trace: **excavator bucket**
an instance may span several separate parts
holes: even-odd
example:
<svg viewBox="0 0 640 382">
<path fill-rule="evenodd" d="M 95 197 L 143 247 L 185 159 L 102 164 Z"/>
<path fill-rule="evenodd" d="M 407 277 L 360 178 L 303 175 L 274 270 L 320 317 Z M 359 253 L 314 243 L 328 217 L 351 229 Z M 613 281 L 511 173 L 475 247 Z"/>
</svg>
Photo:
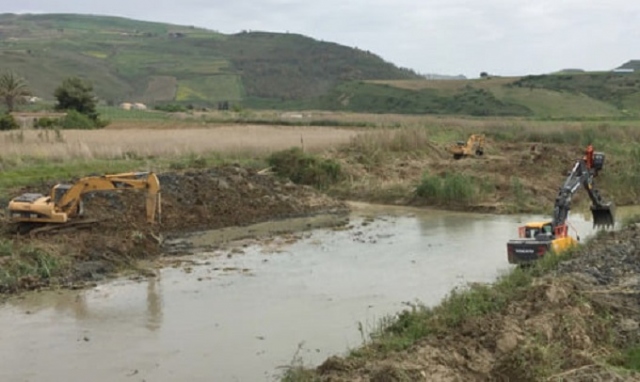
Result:
<svg viewBox="0 0 640 382">
<path fill-rule="evenodd" d="M 615 223 L 614 212 L 614 206 L 611 204 L 607 205 L 593 206 L 591 208 L 593 219 L 593 226 L 596 228 L 604 228 L 613 227 Z"/>
</svg>

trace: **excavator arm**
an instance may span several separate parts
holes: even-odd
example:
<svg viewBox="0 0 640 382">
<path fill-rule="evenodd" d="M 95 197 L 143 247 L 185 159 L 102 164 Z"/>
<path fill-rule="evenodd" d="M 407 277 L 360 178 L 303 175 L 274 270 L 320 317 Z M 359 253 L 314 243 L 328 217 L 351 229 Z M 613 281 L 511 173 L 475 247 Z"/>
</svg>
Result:
<svg viewBox="0 0 640 382">
<path fill-rule="evenodd" d="M 571 207 L 571 201 L 572 197 L 580 187 L 583 187 L 587 192 L 591 201 L 591 208 L 594 227 L 608 227 L 614 225 L 613 206 L 611 203 L 605 203 L 597 189 L 595 189 L 593 179 L 594 179 L 595 169 L 590 169 L 584 159 L 578 159 L 559 191 L 555 201 L 552 223 L 554 228 L 565 224 Z"/>
<path fill-rule="evenodd" d="M 82 178 L 60 195 L 56 195 L 56 191 L 61 188 L 58 186 L 53 188 L 51 197 L 54 202 L 56 210 L 65 213 L 69 217 L 73 217 L 78 213 L 82 195 L 91 192 L 130 189 L 147 189 L 147 195 L 146 205 L 147 213 L 147 220 L 154 223 L 156 213 L 160 208 L 160 187 L 158 177 L 153 173 L 135 173 L 126 173 Z"/>
</svg>

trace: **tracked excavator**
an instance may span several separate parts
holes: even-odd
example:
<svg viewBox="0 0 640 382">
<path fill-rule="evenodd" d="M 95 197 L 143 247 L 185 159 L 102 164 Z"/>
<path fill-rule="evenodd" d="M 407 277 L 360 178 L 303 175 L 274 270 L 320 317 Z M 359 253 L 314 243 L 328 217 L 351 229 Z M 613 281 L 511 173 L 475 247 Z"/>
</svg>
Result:
<svg viewBox="0 0 640 382">
<path fill-rule="evenodd" d="M 476 156 L 481 156 L 484 154 L 485 136 L 484 134 L 471 134 L 466 142 L 462 141 L 459 141 L 455 144 L 449 146 L 448 151 L 452 154 L 454 159 L 461 159 L 461 158 L 475 155 Z"/>
<path fill-rule="evenodd" d="M 90 224 L 96 221 L 89 219 L 78 219 L 84 215 L 82 196 L 88 193 L 103 191 L 138 190 L 146 190 L 146 217 L 148 222 L 153 223 L 160 217 L 160 183 L 156 175 L 151 172 L 131 172 L 107 175 L 83 177 L 73 184 L 57 184 L 51 190 L 49 196 L 37 193 L 26 193 L 15 198 L 10 201 L 8 207 L 9 216 L 12 222 L 17 223 L 19 232 L 24 233 L 29 232 L 33 234 L 38 232 L 51 231 L 60 228 Z"/>
<path fill-rule="evenodd" d="M 591 202 L 591 209 L 594 228 L 604 228 L 613 227 L 615 222 L 614 215 L 614 206 L 611 202 L 605 203 L 600 194 L 594 185 L 594 179 L 604 166 L 605 154 L 601 152 L 594 152 L 590 144 L 585 157 L 577 160 L 558 192 L 555 202 L 552 220 L 540 222 L 531 222 L 519 228 L 519 238 L 510 240 L 507 244 L 508 262 L 512 264 L 528 264 L 539 259 L 549 252 L 559 253 L 577 244 L 579 240 L 569 235 L 567 220 L 571 206 L 571 198 L 581 186 L 587 191 Z"/>
</svg>

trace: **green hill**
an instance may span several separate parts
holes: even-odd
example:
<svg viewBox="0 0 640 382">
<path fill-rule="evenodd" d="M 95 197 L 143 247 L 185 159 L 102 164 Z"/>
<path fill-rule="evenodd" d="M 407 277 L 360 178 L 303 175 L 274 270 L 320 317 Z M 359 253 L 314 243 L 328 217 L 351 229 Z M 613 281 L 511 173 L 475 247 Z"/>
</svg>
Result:
<svg viewBox="0 0 640 382">
<path fill-rule="evenodd" d="M 463 80 L 406 80 L 353 82 L 339 85 L 323 98 L 322 107 L 337 110 L 407 113 L 455 114 L 500 116 L 504 115 L 551 119 L 583 119 L 640 118 L 640 73 L 585 72 L 581 73 L 563 73 L 518 77 L 497 77 Z"/>
<path fill-rule="evenodd" d="M 640 116 L 640 61 L 632 60 L 621 66 L 619 72 L 587 72 L 571 69 L 548 75 L 467 79 L 428 80 L 409 69 L 400 68 L 372 53 L 295 34 L 248 32 L 228 35 L 201 28 L 102 16 L 59 14 L 29 15 L 0 14 L 0 71 L 10 69 L 27 79 L 36 96 L 51 100 L 54 89 L 68 76 L 77 76 L 91 80 L 99 98 L 107 103 L 143 102 L 153 106 L 172 103 L 211 107 L 223 100 L 253 108 L 296 109 L 320 109 L 383 113 L 440 114 L 458 114 L 484 116 L 520 116 L 538 118 L 634 118 Z"/>
<path fill-rule="evenodd" d="M 0 70 L 12 69 L 28 79 L 31 89 L 40 97 L 51 99 L 53 91 L 64 78 L 73 75 L 92 80 L 98 97 L 109 102 L 138 101 L 150 103 L 173 101 L 205 105 L 211 105 L 222 100 L 254 103 L 311 99 L 325 93 L 337 83 L 350 80 L 383 79 L 413 79 L 421 77 L 412 71 L 397 67 L 372 53 L 327 42 L 322 42 L 296 34 L 249 32 L 227 35 L 199 28 L 133 20 L 115 17 L 59 14 L 29 15 L 1 14 L 0 19 Z"/>
</svg>

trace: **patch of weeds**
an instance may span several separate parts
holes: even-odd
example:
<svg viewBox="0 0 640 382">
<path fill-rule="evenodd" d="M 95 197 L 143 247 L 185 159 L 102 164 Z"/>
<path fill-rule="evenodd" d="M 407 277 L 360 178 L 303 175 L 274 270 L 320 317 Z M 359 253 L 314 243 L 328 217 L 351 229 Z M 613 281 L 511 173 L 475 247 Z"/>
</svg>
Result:
<svg viewBox="0 0 640 382">
<path fill-rule="evenodd" d="M 64 258 L 48 252 L 41 248 L 30 245 L 20 246 L 12 244 L 10 248 L 12 252 L 10 256 L 6 256 L 0 269 L 0 290 L 17 290 L 25 283 L 30 285 L 47 283 L 54 277 L 60 274 L 67 264 Z M 6 242 L 2 242 L 2 251 L 8 251 L 10 246 Z"/>
<path fill-rule="evenodd" d="M 610 364 L 618 367 L 622 367 L 629 370 L 636 371 L 640 371 L 640 345 L 636 344 L 628 348 L 613 356 L 608 360 Z"/>
<path fill-rule="evenodd" d="M 289 364 L 289 365 L 283 367 L 284 371 L 280 376 L 279 381 L 284 382 L 313 382 L 319 380 L 314 371 L 304 366 L 304 362 L 300 354 L 303 348 L 303 343 L 300 343 Z"/>
<path fill-rule="evenodd" d="M 13 242 L 9 240 L 5 239 L 0 239 L 0 257 L 4 257 L 11 256 L 13 253 Z"/>
<path fill-rule="evenodd" d="M 539 381 L 546 380 L 562 368 L 564 349 L 562 345 L 558 343 L 548 343 L 539 336 L 529 336 L 526 341 L 505 359 L 501 361 L 497 368 L 502 377 L 507 377 L 507 380 L 522 381 Z"/>
<path fill-rule="evenodd" d="M 511 177 L 510 182 L 510 187 L 512 192 L 511 192 L 517 203 L 524 203 L 525 196 L 524 189 L 522 182 L 519 177 Z"/>
<path fill-rule="evenodd" d="M 313 155 L 305 153 L 302 149 L 295 147 L 290 149 L 276 152 L 270 155 L 267 159 L 268 164 L 279 176 L 287 178 L 295 183 L 313 186 L 321 189 L 325 189 L 329 186 L 338 182 L 343 178 L 343 174 L 342 169 L 339 163 L 330 159 L 323 159 Z"/>
<path fill-rule="evenodd" d="M 198 155 L 190 155 L 187 160 L 187 166 L 190 168 L 199 169 L 206 168 L 208 164 L 208 163 L 207 159 Z"/>
<path fill-rule="evenodd" d="M 479 193 L 487 187 L 484 184 L 473 177 L 468 175 L 457 173 L 445 173 L 444 176 L 433 175 L 425 173 L 415 191 L 415 194 L 426 201 L 436 204 L 445 204 L 450 205 L 454 204 L 465 205 L 474 201 Z"/>
<path fill-rule="evenodd" d="M 172 170 L 183 170 L 187 168 L 187 166 L 185 162 L 181 161 L 173 161 L 169 163 L 168 167 Z"/>
</svg>

